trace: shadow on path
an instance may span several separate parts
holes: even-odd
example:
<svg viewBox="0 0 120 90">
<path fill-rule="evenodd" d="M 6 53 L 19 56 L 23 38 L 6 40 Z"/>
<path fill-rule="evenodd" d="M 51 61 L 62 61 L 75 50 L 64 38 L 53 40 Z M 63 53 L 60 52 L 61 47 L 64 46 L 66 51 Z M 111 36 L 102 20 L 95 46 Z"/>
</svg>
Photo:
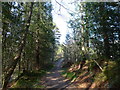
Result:
<svg viewBox="0 0 120 90">
<path fill-rule="evenodd" d="M 70 88 L 75 88 L 75 86 L 71 86 L 72 83 L 68 80 L 63 77 L 62 77 L 60 73 L 62 72 L 61 68 L 63 59 L 58 60 L 56 63 L 55 61 L 55 66 L 49 73 L 48 71 L 46 76 L 42 78 L 42 85 L 46 87 L 44 88 L 55 88 L 60 89 L 63 88 L 61 89 Z"/>
</svg>

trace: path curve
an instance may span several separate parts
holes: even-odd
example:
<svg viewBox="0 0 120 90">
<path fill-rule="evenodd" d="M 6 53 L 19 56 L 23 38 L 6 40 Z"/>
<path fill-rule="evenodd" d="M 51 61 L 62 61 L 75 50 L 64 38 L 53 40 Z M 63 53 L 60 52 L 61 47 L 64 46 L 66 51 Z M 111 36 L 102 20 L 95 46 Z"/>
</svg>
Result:
<svg viewBox="0 0 120 90">
<path fill-rule="evenodd" d="M 56 63 L 55 61 L 55 66 L 49 73 L 48 71 L 46 76 L 42 78 L 42 85 L 46 87 L 44 88 L 55 88 L 59 89 L 63 88 L 61 89 L 73 88 L 77 88 L 73 85 L 72 84 L 69 80 L 68 80 L 64 78 L 61 74 L 62 70 L 61 69 L 63 59 L 58 60 Z"/>
</svg>

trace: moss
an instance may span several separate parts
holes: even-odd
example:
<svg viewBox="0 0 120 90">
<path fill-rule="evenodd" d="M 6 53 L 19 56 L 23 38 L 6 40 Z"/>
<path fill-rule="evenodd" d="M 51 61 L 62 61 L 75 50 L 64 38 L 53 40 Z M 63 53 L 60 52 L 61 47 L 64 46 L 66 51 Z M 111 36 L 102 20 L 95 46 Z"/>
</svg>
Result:
<svg viewBox="0 0 120 90">
<path fill-rule="evenodd" d="M 75 72 L 70 72 L 69 73 L 68 68 L 64 68 L 62 74 L 64 77 L 72 81 L 73 80 L 77 78 L 77 76 Z"/>
<path fill-rule="evenodd" d="M 11 87 L 14 88 L 43 88 L 43 86 L 38 84 L 41 82 L 39 82 L 41 77 L 46 74 L 47 71 L 45 70 L 39 70 L 41 71 L 36 72 L 38 71 L 25 72 L 24 76 L 23 76 Z"/>
<path fill-rule="evenodd" d="M 108 80 L 109 81 L 109 87 L 111 87 L 111 88 L 120 88 L 120 66 L 119 63 L 116 63 L 116 64 L 112 64 L 110 68 L 110 64 L 109 66 L 108 69 L 106 69 L 106 74 L 107 74 Z M 115 62 L 114 62 L 115 63 Z"/>
<path fill-rule="evenodd" d="M 70 79 L 76 74 L 72 72 L 68 72 L 66 77 Z"/>
<path fill-rule="evenodd" d="M 107 76 L 102 72 L 97 74 L 96 74 L 94 78 L 95 81 L 104 82 L 107 80 Z"/>
</svg>

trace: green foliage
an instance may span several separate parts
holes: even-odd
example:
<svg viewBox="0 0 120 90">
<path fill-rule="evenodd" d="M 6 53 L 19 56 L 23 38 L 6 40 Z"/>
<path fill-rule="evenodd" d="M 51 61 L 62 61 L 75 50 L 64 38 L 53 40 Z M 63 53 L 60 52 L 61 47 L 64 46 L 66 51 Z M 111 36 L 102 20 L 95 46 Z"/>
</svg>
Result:
<svg viewBox="0 0 120 90">
<path fill-rule="evenodd" d="M 66 78 L 72 81 L 73 80 L 74 80 L 78 77 L 76 73 L 74 72 L 70 72 L 69 73 L 68 68 L 63 68 L 63 70 L 62 75 Z"/>
<path fill-rule="evenodd" d="M 63 45 L 58 45 L 55 47 L 57 47 L 55 51 L 55 60 L 60 60 L 58 59 L 63 57 Z"/>
<path fill-rule="evenodd" d="M 42 69 L 47 70 L 51 70 L 54 66 L 54 64 L 52 63 L 48 63 L 42 67 L 44 68 Z"/>
<path fill-rule="evenodd" d="M 87 67 L 88 65 L 89 69 L 89 72 L 91 72 L 95 74 L 98 73 L 95 77 L 95 79 L 99 81 L 101 78 L 101 81 L 105 81 L 108 80 L 108 82 L 112 83 L 111 86 L 113 85 L 114 87 L 113 83 L 118 87 L 117 85 L 120 85 L 118 82 L 116 82 L 119 75 L 117 72 L 119 72 L 117 67 L 116 64 L 120 65 L 119 61 L 120 51 L 120 46 L 119 42 L 120 38 L 119 21 L 118 19 L 119 15 L 119 8 L 118 10 L 119 3 L 117 2 L 84 2 L 82 3 L 78 3 L 78 5 L 76 7 L 76 12 L 79 12 L 76 14 L 77 13 L 72 13 L 71 16 L 71 18 L 68 23 L 70 28 L 72 29 L 72 33 L 70 36 L 69 32 L 66 36 L 66 42 L 64 46 L 64 52 L 65 62 L 80 63 L 81 63 L 84 61 L 88 61 Z"/>
<path fill-rule="evenodd" d="M 72 28 L 72 36 L 68 35 L 66 35 L 66 39 L 65 52 L 64 56 L 66 57 L 66 60 L 68 60 L 68 57 L 75 62 L 78 60 L 81 61 L 82 59 L 83 58 L 78 56 L 84 56 L 88 59 L 93 59 L 100 58 L 105 59 L 103 58 L 109 59 L 113 59 L 114 61 L 115 57 L 117 59 L 119 58 L 119 49 L 118 42 L 115 41 L 117 41 L 119 40 L 119 33 L 117 26 L 119 27 L 117 23 L 119 23 L 120 22 L 116 19 L 120 16 L 119 15 L 115 13 L 118 13 L 118 3 L 116 2 L 113 3 L 109 2 L 100 3 L 96 2 L 95 3 L 87 2 L 86 3 L 82 3 L 78 4 L 78 7 L 76 7 L 76 11 L 80 13 L 81 13 L 82 16 L 80 16 L 74 13 L 73 12 L 71 20 L 68 23 L 70 28 Z M 117 51 L 118 53 L 114 53 L 112 52 Z M 116 25 L 115 23 L 113 22 L 116 22 Z M 114 31 L 113 29 L 114 27 Z M 116 37 L 117 35 L 118 37 Z M 113 42 L 117 42 L 115 43 Z M 80 9 L 77 9 L 78 8 Z"/>
<path fill-rule="evenodd" d="M 39 81 L 42 76 L 46 74 L 46 71 L 44 70 L 42 70 L 38 72 L 33 71 L 24 73 L 24 76 L 23 76 L 14 84 L 12 88 L 39 88 L 37 87 L 41 88 L 45 88 L 43 86 L 39 84 L 40 82 Z"/>
<path fill-rule="evenodd" d="M 12 81 L 17 75 L 18 75 L 25 70 L 28 71 L 34 71 L 32 70 L 38 71 L 44 68 L 44 70 L 49 69 L 51 69 L 53 66 L 54 57 L 55 39 L 54 31 L 55 26 L 53 23 L 52 19 L 52 15 L 51 10 L 52 12 L 52 6 L 51 2 L 36 2 L 33 4 L 33 8 L 31 7 L 33 3 L 29 2 L 24 3 L 20 2 L 2 2 L 2 13 L 3 33 L 3 40 L 2 46 L 3 50 L 2 54 L 3 58 L 3 76 L 5 77 L 9 71 L 8 68 L 9 70 L 12 66 L 12 64 L 15 64 L 15 68 L 11 71 L 14 71 L 12 75 L 10 76 Z M 14 58 L 18 57 L 16 56 L 20 56 L 17 60 L 17 64 L 14 59 Z M 37 75 L 37 74 L 30 73 L 28 74 L 30 75 Z M 21 84 L 23 79 L 23 81 L 24 83 L 24 77 L 20 82 Z M 31 12 L 31 19 L 29 18 L 30 16 L 30 10 Z M 25 83 L 29 83 L 29 81 L 26 81 Z M 30 25 L 28 25 L 28 22 L 30 22 Z M 41 75 L 39 72 L 38 74 L 39 75 Z M 27 86 L 31 86 L 31 84 Z M 28 29 L 28 30 L 26 29 L 27 27 Z M 26 33 L 27 31 L 27 35 Z"/>
<path fill-rule="evenodd" d="M 112 61 L 108 63 L 110 64 L 105 68 L 104 73 L 105 74 L 107 78 L 109 83 L 109 87 L 112 88 L 119 88 L 120 86 L 119 87 L 120 75 L 120 71 L 119 73 L 120 68 L 119 64 L 115 63 L 117 62 Z"/>
<path fill-rule="evenodd" d="M 96 74 L 94 78 L 94 81 L 101 82 L 105 82 L 107 80 L 107 76 L 102 72 L 97 74 Z"/>
<path fill-rule="evenodd" d="M 91 71 L 97 67 L 95 66 L 97 66 L 95 62 L 91 61 L 93 62 L 90 62 L 90 64 L 89 68 Z"/>
</svg>

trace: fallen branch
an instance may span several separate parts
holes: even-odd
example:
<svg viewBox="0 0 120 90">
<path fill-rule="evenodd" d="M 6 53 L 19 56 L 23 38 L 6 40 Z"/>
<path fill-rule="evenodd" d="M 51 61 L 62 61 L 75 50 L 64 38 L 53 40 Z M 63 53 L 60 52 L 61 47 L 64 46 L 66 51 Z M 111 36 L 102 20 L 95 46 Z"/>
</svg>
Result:
<svg viewBox="0 0 120 90">
<path fill-rule="evenodd" d="M 96 60 L 93 60 L 97 65 L 102 72 L 104 70 L 102 68 Z"/>
</svg>

